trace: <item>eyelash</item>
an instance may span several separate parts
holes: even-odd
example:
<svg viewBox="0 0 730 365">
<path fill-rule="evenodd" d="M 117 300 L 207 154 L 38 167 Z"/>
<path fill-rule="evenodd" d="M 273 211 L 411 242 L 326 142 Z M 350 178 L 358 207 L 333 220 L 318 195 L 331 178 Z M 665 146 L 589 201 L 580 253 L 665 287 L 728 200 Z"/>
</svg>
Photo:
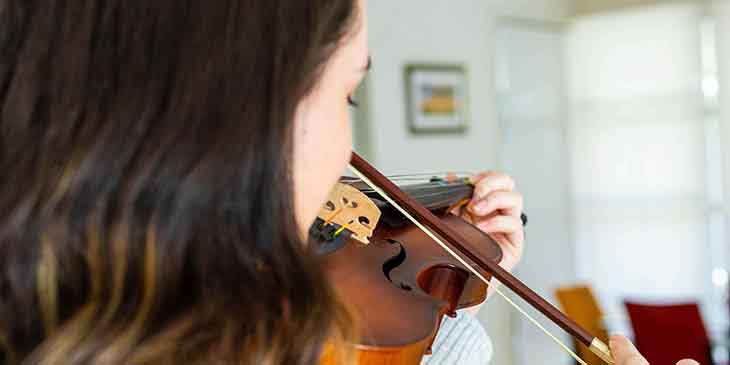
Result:
<svg viewBox="0 0 730 365">
<path fill-rule="evenodd" d="M 351 95 L 348 95 L 347 100 L 348 104 L 352 107 L 356 108 L 359 107 L 359 103 L 354 100 L 353 99 Z"/>
</svg>

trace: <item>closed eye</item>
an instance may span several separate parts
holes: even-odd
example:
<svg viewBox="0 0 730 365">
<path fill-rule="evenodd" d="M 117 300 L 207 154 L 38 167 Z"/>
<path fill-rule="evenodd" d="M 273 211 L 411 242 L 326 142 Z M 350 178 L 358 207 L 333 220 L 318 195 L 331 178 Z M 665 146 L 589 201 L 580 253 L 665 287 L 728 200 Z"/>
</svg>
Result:
<svg viewBox="0 0 730 365">
<path fill-rule="evenodd" d="M 347 100 L 348 104 L 353 107 L 356 108 L 360 106 L 358 102 L 354 100 L 353 99 L 351 95 L 348 95 Z"/>
</svg>

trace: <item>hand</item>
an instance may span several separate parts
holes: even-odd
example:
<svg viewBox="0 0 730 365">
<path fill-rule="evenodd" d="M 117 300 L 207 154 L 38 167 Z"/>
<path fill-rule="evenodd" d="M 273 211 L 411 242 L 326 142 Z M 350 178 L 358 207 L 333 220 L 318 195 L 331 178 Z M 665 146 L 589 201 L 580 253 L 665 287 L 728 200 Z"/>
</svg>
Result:
<svg viewBox="0 0 730 365">
<path fill-rule="evenodd" d="M 456 209 L 451 212 L 470 222 L 487 234 L 502 248 L 503 257 L 499 265 L 510 272 L 522 259 L 524 239 L 524 232 L 521 217 L 523 209 L 523 198 L 521 194 L 515 191 L 515 181 L 510 177 L 502 173 L 489 171 L 479 174 L 471 179 L 475 186 L 473 197 L 465 209 Z"/>
<path fill-rule="evenodd" d="M 629 340 L 621 336 L 612 336 L 610 340 L 610 346 L 616 365 L 649 365 L 648 361 L 643 357 Z M 677 363 L 677 365 L 700 365 L 696 361 L 690 360 L 682 360 Z"/>
</svg>

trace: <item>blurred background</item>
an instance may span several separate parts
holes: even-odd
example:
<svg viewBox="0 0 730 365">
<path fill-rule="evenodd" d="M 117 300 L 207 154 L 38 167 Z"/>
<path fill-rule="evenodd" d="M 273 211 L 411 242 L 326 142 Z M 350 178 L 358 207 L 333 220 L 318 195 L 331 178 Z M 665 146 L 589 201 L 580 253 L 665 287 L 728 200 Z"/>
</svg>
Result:
<svg viewBox="0 0 730 365">
<path fill-rule="evenodd" d="M 596 329 L 630 335 L 650 352 L 651 342 L 636 337 L 659 330 L 666 335 L 702 337 L 717 363 L 727 363 L 729 238 L 727 231 L 730 203 L 723 192 L 730 192 L 730 149 L 724 147 L 730 139 L 730 1 L 586 0 L 369 0 L 372 73 L 359 91 L 355 122 L 356 149 L 386 173 L 397 174 L 497 169 L 512 174 L 525 197 L 530 223 L 527 229 L 526 255 L 515 275 L 552 302 L 596 322 Z M 493 297 L 479 315 L 495 344 L 494 365 L 571 364 L 571 359 L 498 297 Z M 407 76 L 413 64 L 461 70 L 460 90 L 438 94 L 463 108 L 464 128 L 418 131 L 412 108 L 414 94 L 420 91 Z M 674 303 L 690 306 L 684 314 L 674 314 Z M 548 325 L 560 338 L 572 343 L 556 326 Z M 575 285 L 588 289 L 581 295 L 572 295 Z M 635 330 L 644 323 L 656 328 Z M 629 313 L 631 302 L 640 308 Z"/>
</svg>

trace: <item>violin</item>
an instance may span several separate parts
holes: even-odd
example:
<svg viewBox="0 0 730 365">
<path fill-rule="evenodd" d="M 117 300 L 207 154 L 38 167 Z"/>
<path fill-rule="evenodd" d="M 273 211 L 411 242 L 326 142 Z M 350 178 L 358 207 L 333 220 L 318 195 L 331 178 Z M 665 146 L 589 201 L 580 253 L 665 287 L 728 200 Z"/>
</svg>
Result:
<svg viewBox="0 0 730 365">
<path fill-rule="evenodd" d="M 456 317 L 457 310 L 481 304 L 486 300 L 489 283 L 494 278 L 503 284 L 610 364 L 612 360 L 607 346 L 578 325 L 524 284 L 498 265 L 502 257 L 501 248 L 487 234 L 450 212 L 470 200 L 474 188 L 467 180 L 451 181 L 433 179 L 427 183 L 398 187 L 354 152 L 350 168 L 360 179 L 344 178 L 334 188 L 310 230 L 311 245 L 320 255 L 323 269 L 334 288 L 352 311 L 358 326 L 359 335 L 356 347 L 358 364 L 401 365 L 418 365 L 430 350 L 444 316 Z M 320 361 L 322 365 L 335 364 L 326 350 Z"/>
</svg>

